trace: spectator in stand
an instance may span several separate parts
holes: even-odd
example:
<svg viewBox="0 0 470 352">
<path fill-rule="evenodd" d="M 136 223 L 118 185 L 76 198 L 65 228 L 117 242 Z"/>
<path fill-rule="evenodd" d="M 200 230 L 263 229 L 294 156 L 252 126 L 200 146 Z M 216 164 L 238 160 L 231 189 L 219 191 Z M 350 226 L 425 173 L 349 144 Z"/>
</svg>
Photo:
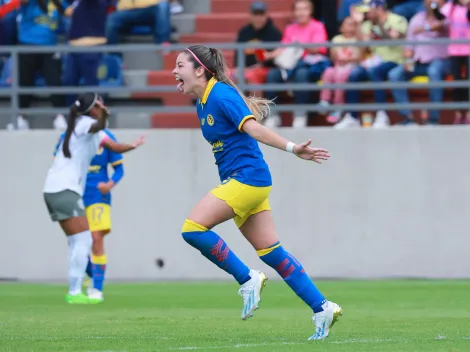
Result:
<svg viewBox="0 0 470 352">
<path fill-rule="evenodd" d="M 64 13 L 60 3 L 46 0 L 21 0 L 18 19 L 18 40 L 20 45 L 39 46 L 48 46 L 57 44 L 57 37 L 56 30 L 59 19 L 59 12 Z M 60 53 L 28 53 L 19 55 L 19 85 L 22 87 L 31 87 L 35 86 L 36 73 L 40 73 L 43 76 L 48 86 L 61 86 L 62 62 Z M 65 106 L 65 100 L 63 95 L 51 95 L 51 101 L 54 107 L 60 108 Z M 20 95 L 19 100 L 20 108 L 26 108 L 30 106 L 32 99 L 32 95 Z M 55 129 L 64 129 L 66 126 L 66 120 L 62 114 L 56 116 L 54 123 Z M 29 129 L 29 122 L 22 116 L 18 116 L 17 124 L 19 129 Z"/>
<path fill-rule="evenodd" d="M 456 0 L 447 2 L 440 11 L 447 17 L 450 29 L 450 38 L 455 40 L 470 39 L 470 0 Z M 467 80 L 469 72 L 468 62 L 470 54 L 470 45 L 462 44 L 452 44 L 448 46 L 448 52 L 450 56 L 451 66 L 451 72 L 454 80 Z M 469 97 L 468 88 L 454 88 L 453 93 L 453 101 L 460 102 L 468 101 Z M 454 124 L 470 124 L 470 119 L 467 110 L 455 111 Z"/>
<path fill-rule="evenodd" d="M 384 0 L 372 0 L 367 4 L 368 12 L 367 16 L 368 20 L 362 23 L 360 33 L 361 41 L 402 39 L 406 36 L 407 26 L 407 22 L 405 18 L 392 13 L 386 9 L 386 5 Z M 388 73 L 399 64 L 403 63 L 403 49 L 399 46 L 373 46 L 371 50 L 372 55 L 351 71 L 348 82 L 361 82 L 369 80 L 377 83 L 386 81 L 388 78 Z M 342 120 L 334 126 L 337 128 L 358 127 L 361 125 L 357 112 L 349 112 L 344 115 Z M 383 128 L 389 126 L 390 122 L 388 115 L 384 110 L 378 110 L 373 125 L 374 128 Z M 358 104 L 360 101 L 360 92 L 357 90 L 346 90 L 346 104 Z M 375 103 L 386 103 L 386 92 L 382 89 L 373 89 Z M 358 23 L 363 21 L 363 14 L 356 9 L 351 13 Z"/>
<path fill-rule="evenodd" d="M 336 83 L 347 83 L 351 70 L 364 58 L 364 50 L 356 46 L 342 46 L 330 50 L 331 55 L 331 59 L 335 66 L 326 69 L 322 76 L 322 82 L 327 84 Z M 332 43 L 352 43 L 357 42 L 357 30 L 358 24 L 352 17 L 346 17 L 343 22 L 340 29 L 341 34 L 334 37 Z M 324 109 L 328 110 L 332 101 L 337 106 L 345 103 L 345 91 L 342 89 L 333 90 L 324 88 L 320 94 L 320 104 Z M 331 123 L 336 123 L 339 119 L 341 115 L 341 111 L 336 111 L 327 115 L 327 121 Z"/>
<path fill-rule="evenodd" d="M 241 43 L 268 42 L 280 42 L 282 38 L 282 34 L 276 27 L 268 15 L 268 10 L 266 4 L 260 1 L 255 1 L 250 8 L 250 23 L 239 30 L 236 42 Z M 268 69 L 274 67 L 273 60 L 264 61 L 263 58 L 269 51 L 250 49 L 245 49 L 245 76 L 249 82 L 259 84 L 265 82 Z M 237 51 L 235 51 L 235 67 L 238 67 L 238 58 Z M 262 55 L 255 55 L 260 52 Z"/>
<path fill-rule="evenodd" d="M 393 82 L 403 82 L 417 76 L 428 76 L 431 82 L 442 81 L 449 72 L 450 67 L 449 63 L 447 46 L 439 45 L 417 45 L 413 47 L 411 46 L 405 48 L 405 63 L 394 68 L 389 74 L 389 80 Z M 443 4 L 445 0 L 424 0 L 426 10 L 418 13 L 411 20 L 408 29 L 407 40 L 414 41 L 430 41 L 434 39 L 443 39 L 449 36 L 448 26 L 444 16 L 440 14 L 439 9 Z M 398 103 L 409 103 L 409 98 L 406 89 L 392 89 L 394 100 Z M 429 88 L 430 100 L 435 103 L 442 102 L 444 90 L 443 88 Z M 439 124 L 439 110 L 434 110 L 422 117 L 422 121 L 426 121 L 430 124 Z M 399 112 L 403 119 L 403 124 L 413 124 L 414 121 L 411 110 L 405 110 Z"/>
<path fill-rule="evenodd" d="M 408 21 L 419 12 L 424 10 L 422 0 L 388 0 L 387 2 L 388 8 L 390 8 L 392 12 L 407 19 Z"/>
<path fill-rule="evenodd" d="M 279 48 L 265 55 L 266 60 L 274 59 L 277 66 L 279 66 L 279 59 L 285 62 L 292 59 L 285 57 L 294 53 L 299 54 L 300 59 L 294 63 L 293 68 L 289 69 L 276 67 L 271 69 L 268 73 L 267 78 L 267 83 L 281 83 L 287 81 L 292 81 L 296 83 L 306 83 L 319 80 L 323 72 L 330 64 L 326 48 L 312 48 L 303 50 L 295 49 L 291 52 L 286 48 Z M 286 27 L 281 43 L 323 43 L 328 40 L 326 30 L 322 23 L 311 18 L 314 9 L 312 3 L 308 0 L 295 0 L 293 6 L 296 22 Z M 293 127 L 305 127 L 307 124 L 307 111 L 304 109 L 297 109 L 294 113 Z M 310 91 L 298 91 L 293 92 L 295 104 L 306 104 L 310 103 Z M 274 114 L 264 121 L 268 127 L 275 127 L 280 125 L 282 119 L 276 114 Z M 272 100 L 276 100 L 278 92 L 266 91 L 265 98 Z"/>
<path fill-rule="evenodd" d="M 128 32 L 134 25 L 147 25 L 152 27 L 154 31 L 154 39 L 156 44 L 164 44 L 169 43 L 171 34 L 170 11 L 170 7 L 167 0 L 118 0 L 117 8 L 116 12 L 110 14 L 106 23 L 106 35 L 108 44 L 118 44 L 120 34 Z"/>
<path fill-rule="evenodd" d="M 105 28 L 108 8 L 112 5 L 113 0 L 102 0 L 90 1 L 76 0 L 72 5 L 67 8 L 66 13 L 71 18 L 70 27 L 68 33 L 68 38 L 70 46 L 97 46 L 106 44 L 106 37 Z M 78 86 L 83 79 L 83 85 L 88 86 L 99 86 L 98 70 L 101 60 L 101 52 L 76 52 L 67 54 L 65 61 L 64 74 L 63 82 L 65 86 Z M 76 100 L 76 96 L 67 96 L 67 105 L 71 105 Z M 83 23 L 87 24 L 85 27 Z"/>
</svg>

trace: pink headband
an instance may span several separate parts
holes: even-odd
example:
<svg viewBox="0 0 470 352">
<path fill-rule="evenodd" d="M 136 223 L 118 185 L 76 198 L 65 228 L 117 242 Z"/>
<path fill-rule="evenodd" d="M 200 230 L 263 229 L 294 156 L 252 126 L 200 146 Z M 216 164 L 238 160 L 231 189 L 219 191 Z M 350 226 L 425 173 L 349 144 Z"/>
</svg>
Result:
<svg viewBox="0 0 470 352">
<path fill-rule="evenodd" d="M 187 50 L 201 66 L 207 71 L 213 75 L 214 75 L 214 73 L 208 69 L 194 53 L 188 48 L 184 49 Z"/>
</svg>

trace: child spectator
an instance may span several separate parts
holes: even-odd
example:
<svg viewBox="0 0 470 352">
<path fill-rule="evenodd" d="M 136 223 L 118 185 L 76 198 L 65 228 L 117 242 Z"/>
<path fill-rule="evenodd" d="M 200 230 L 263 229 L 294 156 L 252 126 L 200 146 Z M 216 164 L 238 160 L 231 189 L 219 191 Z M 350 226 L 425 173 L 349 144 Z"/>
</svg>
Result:
<svg viewBox="0 0 470 352">
<path fill-rule="evenodd" d="M 322 82 L 327 84 L 338 83 L 346 83 L 352 68 L 363 58 L 363 49 L 353 46 L 343 46 L 331 49 L 331 58 L 334 66 L 326 69 L 322 76 Z M 357 29 L 358 25 L 356 21 L 350 17 L 346 17 L 343 22 L 340 28 L 341 34 L 334 37 L 332 43 L 353 43 L 357 41 Z M 332 102 L 336 105 L 344 104 L 345 100 L 345 91 L 342 89 L 330 90 L 332 89 L 322 89 L 320 96 L 320 105 L 327 109 Z M 335 123 L 340 119 L 341 111 L 336 111 L 327 116 L 327 121 L 331 123 Z"/>
</svg>

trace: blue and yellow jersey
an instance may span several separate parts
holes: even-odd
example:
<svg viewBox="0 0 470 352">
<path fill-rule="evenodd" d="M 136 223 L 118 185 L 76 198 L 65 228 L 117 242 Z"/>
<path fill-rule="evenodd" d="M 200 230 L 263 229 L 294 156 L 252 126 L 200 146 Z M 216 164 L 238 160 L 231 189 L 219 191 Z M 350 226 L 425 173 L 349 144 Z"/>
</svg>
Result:
<svg viewBox="0 0 470 352">
<path fill-rule="evenodd" d="M 100 182 L 108 182 L 110 179 L 108 173 L 108 164 L 110 164 L 114 167 L 115 172 L 112 178 L 116 184 L 123 176 L 123 158 L 122 154 L 116 153 L 101 146 L 100 149 L 92 160 L 89 167 L 85 190 L 83 197 L 85 207 L 98 203 L 111 205 L 111 194 L 102 194 L 97 187 Z M 65 135 L 63 132 L 56 146 L 54 155 L 55 155 Z M 116 141 L 115 137 L 109 130 L 105 129 L 104 131 L 112 140 Z"/>
<path fill-rule="evenodd" d="M 243 99 L 236 89 L 212 78 L 208 83 L 204 96 L 198 101 L 197 110 L 203 136 L 212 146 L 212 150 L 218 167 L 220 180 L 222 181 L 232 178 L 244 184 L 259 187 L 271 186 L 272 182 L 270 171 L 256 140 L 242 131 L 242 126 L 248 119 L 255 118 Z"/>
</svg>

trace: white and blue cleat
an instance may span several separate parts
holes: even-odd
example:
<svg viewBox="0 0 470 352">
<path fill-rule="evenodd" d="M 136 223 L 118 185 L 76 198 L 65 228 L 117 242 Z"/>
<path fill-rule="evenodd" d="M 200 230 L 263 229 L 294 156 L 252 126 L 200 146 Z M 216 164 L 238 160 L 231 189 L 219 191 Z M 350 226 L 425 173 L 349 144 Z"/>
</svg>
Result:
<svg viewBox="0 0 470 352">
<path fill-rule="evenodd" d="M 259 303 L 261 300 L 261 293 L 264 286 L 265 286 L 268 279 L 265 274 L 259 271 L 254 270 L 250 270 L 250 275 L 251 279 L 242 285 L 238 293 L 243 298 L 244 304 L 241 316 L 241 320 L 246 320 L 252 317 L 255 310 L 259 308 Z"/>
<path fill-rule="evenodd" d="M 316 340 L 322 340 L 328 337 L 331 328 L 343 313 L 342 308 L 337 304 L 328 300 L 323 306 L 324 311 L 314 314 L 313 319 L 312 317 L 315 327 L 315 333 L 308 339 L 309 341 Z"/>
</svg>

